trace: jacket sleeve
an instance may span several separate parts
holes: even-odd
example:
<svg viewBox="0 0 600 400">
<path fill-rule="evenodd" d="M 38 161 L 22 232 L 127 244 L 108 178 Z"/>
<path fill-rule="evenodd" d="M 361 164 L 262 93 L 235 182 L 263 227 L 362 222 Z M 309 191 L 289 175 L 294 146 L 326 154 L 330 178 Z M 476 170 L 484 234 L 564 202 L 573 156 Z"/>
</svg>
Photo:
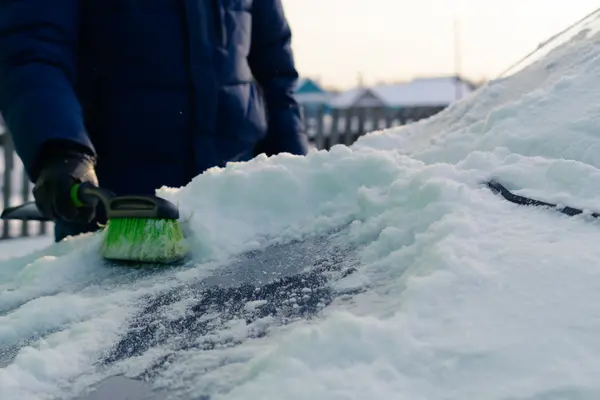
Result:
<svg viewBox="0 0 600 400">
<path fill-rule="evenodd" d="M 256 154 L 263 152 L 269 155 L 285 152 L 298 155 L 305 155 L 308 151 L 308 145 L 300 110 L 298 104 L 293 95 L 293 90 L 298 78 L 291 47 L 291 31 L 285 16 L 281 0 L 254 0 L 252 11 L 252 27 L 251 50 L 248 58 L 250 67 L 255 78 L 262 90 L 265 101 L 269 127 L 267 135 L 263 142 L 257 147 Z"/>
<path fill-rule="evenodd" d="M 13 138 L 17 153 L 23 162 L 30 179 L 35 181 L 37 173 L 34 169 L 35 160 L 43 145 L 50 141 L 66 141 L 82 146 L 95 155 L 95 150 L 85 130 L 81 108 L 74 91 L 76 76 L 76 53 L 80 13 L 78 0 L 0 0 L 0 111 L 3 115 L 7 127 Z"/>
</svg>

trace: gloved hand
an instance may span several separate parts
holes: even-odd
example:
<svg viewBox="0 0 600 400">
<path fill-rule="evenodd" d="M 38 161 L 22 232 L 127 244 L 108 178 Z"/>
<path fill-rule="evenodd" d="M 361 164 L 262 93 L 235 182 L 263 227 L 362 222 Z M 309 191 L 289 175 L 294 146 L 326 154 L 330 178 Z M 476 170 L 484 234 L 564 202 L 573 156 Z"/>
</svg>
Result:
<svg viewBox="0 0 600 400">
<path fill-rule="evenodd" d="M 33 192 L 36 204 L 43 215 L 54 221 L 85 222 L 91 222 L 95 216 L 95 207 L 85 206 L 77 207 L 71 197 L 71 189 L 76 183 L 89 182 L 98 187 L 98 182 L 95 171 L 95 158 L 74 147 L 69 149 L 53 149 L 51 156 L 47 156 L 40 164 L 39 174 L 36 180 Z"/>
</svg>

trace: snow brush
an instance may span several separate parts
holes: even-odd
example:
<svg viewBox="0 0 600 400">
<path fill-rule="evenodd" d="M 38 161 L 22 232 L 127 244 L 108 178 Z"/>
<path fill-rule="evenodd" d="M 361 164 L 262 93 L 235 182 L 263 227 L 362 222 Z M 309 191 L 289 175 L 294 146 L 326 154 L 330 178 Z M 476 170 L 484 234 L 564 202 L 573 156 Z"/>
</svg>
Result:
<svg viewBox="0 0 600 400">
<path fill-rule="evenodd" d="M 104 240 L 100 251 L 104 259 L 118 261 L 134 261 L 146 263 L 154 263 L 169 264 L 184 258 L 187 251 L 184 241 L 184 236 L 178 221 L 179 212 L 176 206 L 164 199 L 154 196 L 117 196 L 109 190 L 97 187 L 89 183 L 83 183 L 72 186 L 70 196 L 76 207 L 93 206 L 101 202 L 105 208 L 107 221 L 104 232 Z M 34 203 L 30 202 L 23 205 L 6 209 L 0 217 L 4 219 L 33 220 L 47 220 L 39 211 Z"/>
<path fill-rule="evenodd" d="M 543 207 L 551 208 L 561 213 L 571 216 L 575 216 L 584 213 L 583 210 L 567 206 L 562 206 L 514 194 L 504 186 L 496 180 L 491 180 L 486 182 L 487 187 L 493 192 L 502 196 L 502 197 L 510 202 L 521 205 Z M 591 217 L 596 218 L 600 217 L 600 213 L 593 212 L 589 214 Z"/>
</svg>

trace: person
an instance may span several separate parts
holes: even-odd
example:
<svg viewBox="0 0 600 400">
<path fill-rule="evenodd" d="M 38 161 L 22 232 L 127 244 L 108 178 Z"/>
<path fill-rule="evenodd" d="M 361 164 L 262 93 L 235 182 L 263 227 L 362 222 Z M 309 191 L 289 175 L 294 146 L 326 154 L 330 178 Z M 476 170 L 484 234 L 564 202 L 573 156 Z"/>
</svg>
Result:
<svg viewBox="0 0 600 400">
<path fill-rule="evenodd" d="M 280 0 L 0 0 L 0 110 L 12 135 L 16 150 L 34 187 L 33 194 L 40 212 L 55 221 L 55 240 L 96 229 L 103 216 L 92 209 L 74 207 L 69 197 L 69 188 L 76 182 L 88 182 L 105 187 L 118 195 L 153 194 L 160 186 L 181 187 L 210 167 L 222 166 L 231 161 L 248 161 L 260 153 L 307 155 L 308 144 L 299 107 L 292 94 L 298 76 L 291 47 L 291 31 Z"/>
</svg>

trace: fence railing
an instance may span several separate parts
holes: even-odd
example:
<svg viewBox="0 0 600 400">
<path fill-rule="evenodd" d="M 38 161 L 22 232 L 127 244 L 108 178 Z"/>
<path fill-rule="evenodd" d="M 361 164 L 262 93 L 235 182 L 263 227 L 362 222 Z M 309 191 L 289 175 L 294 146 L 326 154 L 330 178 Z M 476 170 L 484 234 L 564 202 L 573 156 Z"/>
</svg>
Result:
<svg viewBox="0 0 600 400">
<path fill-rule="evenodd" d="M 20 160 L 16 155 L 11 137 L 6 133 L 0 133 L 0 187 L 2 190 L 2 200 L 0 204 L 0 210 L 8 206 L 17 205 L 32 200 L 31 190 L 32 186 L 27 176 L 24 171 L 23 165 Z M 46 235 L 52 223 L 32 221 L 27 222 L 23 221 L 0 221 L 0 240 L 18 237 L 25 237 L 35 235 Z"/>
<path fill-rule="evenodd" d="M 351 145 L 361 136 L 372 131 L 403 125 L 429 117 L 443 110 L 446 106 L 432 106 L 430 107 L 417 107 L 397 109 L 382 108 L 378 107 L 370 108 L 366 107 L 343 109 L 328 109 L 324 107 L 319 107 L 309 112 L 305 111 L 304 116 L 310 140 L 317 149 L 329 149 L 336 144 Z"/>
<path fill-rule="evenodd" d="M 310 110 L 304 109 L 304 116 L 308 135 L 312 145 L 318 149 L 329 149 L 336 144 L 351 145 L 361 136 L 371 131 L 402 125 L 428 117 L 437 113 L 446 107 L 442 106 L 437 107 L 419 107 L 398 109 L 370 108 L 334 109 L 329 110 L 324 107 L 318 107 Z M 31 191 L 32 185 L 29 181 L 20 160 L 14 152 L 14 146 L 9 134 L 3 133 L 0 125 L 0 187 L 2 191 L 2 201 L 0 205 L 0 209 L 30 201 L 32 197 Z M 27 222 L 19 221 L 0 221 L 0 240 L 5 239 L 49 234 L 51 223 L 32 221 Z"/>
</svg>

